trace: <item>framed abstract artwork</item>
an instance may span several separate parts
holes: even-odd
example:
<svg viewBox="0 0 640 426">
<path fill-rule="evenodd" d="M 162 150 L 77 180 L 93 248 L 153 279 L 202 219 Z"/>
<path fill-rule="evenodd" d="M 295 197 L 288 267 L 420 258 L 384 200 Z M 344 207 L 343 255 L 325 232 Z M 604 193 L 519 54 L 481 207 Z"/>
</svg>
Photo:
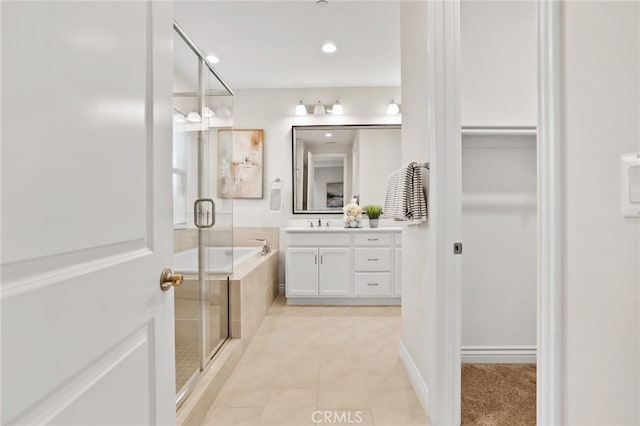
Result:
<svg viewBox="0 0 640 426">
<path fill-rule="evenodd" d="M 263 199 L 263 153 L 264 133 L 263 129 L 219 129 L 218 134 L 218 189 L 220 198 L 253 199 Z"/>
</svg>

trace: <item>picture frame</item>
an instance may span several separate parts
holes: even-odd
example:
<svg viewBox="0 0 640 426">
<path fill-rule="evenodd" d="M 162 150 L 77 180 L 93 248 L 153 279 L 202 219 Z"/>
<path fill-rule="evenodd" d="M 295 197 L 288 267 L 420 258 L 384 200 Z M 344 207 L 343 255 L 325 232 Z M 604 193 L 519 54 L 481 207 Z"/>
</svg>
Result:
<svg viewBox="0 0 640 426">
<path fill-rule="evenodd" d="M 264 129 L 233 129 L 218 129 L 218 194 L 220 198 L 247 199 L 263 199 L 264 142 Z"/>
</svg>

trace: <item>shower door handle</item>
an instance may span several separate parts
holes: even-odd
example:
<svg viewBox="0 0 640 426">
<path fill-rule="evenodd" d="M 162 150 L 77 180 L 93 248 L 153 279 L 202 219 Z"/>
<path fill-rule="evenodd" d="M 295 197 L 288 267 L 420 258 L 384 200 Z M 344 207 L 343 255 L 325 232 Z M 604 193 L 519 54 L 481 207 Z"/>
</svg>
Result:
<svg viewBox="0 0 640 426">
<path fill-rule="evenodd" d="M 194 223 L 196 227 L 201 228 L 210 228 L 214 226 L 215 222 L 215 204 L 213 200 L 209 198 L 203 198 L 195 200 L 194 205 Z M 204 204 L 210 204 L 211 208 L 209 209 L 203 209 Z M 203 223 L 202 216 L 206 216 L 206 219 Z"/>
</svg>

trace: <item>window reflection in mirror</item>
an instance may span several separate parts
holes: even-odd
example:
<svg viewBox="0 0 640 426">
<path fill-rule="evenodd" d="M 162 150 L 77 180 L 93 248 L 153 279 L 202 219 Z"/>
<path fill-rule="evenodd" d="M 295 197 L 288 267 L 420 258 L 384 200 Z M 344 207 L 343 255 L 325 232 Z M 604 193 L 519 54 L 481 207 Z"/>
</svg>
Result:
<svg viewBox="0 0 640 426">
<path fill-rule="evenodd" d="M 401 143 L 400 125 L 346 125 L 342 126 L 293 126 L 292 131 L 293 155 L 293 213 L 342 213 L 342 207 L 350 202 L 354 196 L 359 198 L 361 205 L 375 204 L 383 206 L 387 179 L 392 172 L 400 167 Z"/>
</svg>

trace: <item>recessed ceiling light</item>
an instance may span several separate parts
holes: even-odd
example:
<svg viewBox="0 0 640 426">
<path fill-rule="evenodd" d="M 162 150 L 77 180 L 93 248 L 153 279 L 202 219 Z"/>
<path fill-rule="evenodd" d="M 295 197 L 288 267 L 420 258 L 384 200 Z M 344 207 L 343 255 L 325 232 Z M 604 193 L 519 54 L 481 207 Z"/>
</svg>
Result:
<svg viewBox="0 0 640 426">
<path fill-rule="evenodd" d="M 325 137 L 331 137 L 332 135 L 332 133 L 325 133 Z"/>
<path fill-rule="evenodd" d="M 217 57 L 213 55 L 208 55 L 206 58 L 209 63 L 211 63 L 215 64 L 220 62 L 220 59 Z"/>
<path fill-rule="evenodd" d="M 330 42 L 326 42 L 322 47 L 322 51 L 326 53 L 334 53 L 337 49 L 336 45 L 334 43 Z"/>
</svg>

